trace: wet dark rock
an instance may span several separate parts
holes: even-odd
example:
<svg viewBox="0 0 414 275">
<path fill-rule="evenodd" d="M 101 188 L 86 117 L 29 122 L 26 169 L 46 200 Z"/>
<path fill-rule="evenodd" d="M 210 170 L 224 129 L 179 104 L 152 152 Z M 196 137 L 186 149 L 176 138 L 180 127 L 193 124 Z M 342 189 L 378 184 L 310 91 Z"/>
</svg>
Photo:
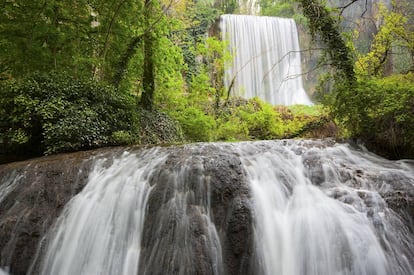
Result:
<svg viewBox="0 0 414 275">
<path fill-rule="evenodd" d="M 81 190 L 86 183 L 92 156 L 105 151 L 105 150 L 92 151 L 58 155 L 40 158 L 22 162 L 12 163 L 0 166 L 0 177 L 1 183 L 11 180 L 18 175 L 23 175 L 20 179 L 15 181 L 14 188 L 10 188 L 10 192 L 0 201 L 0 266 L 9 267 L 13 275 L 26 274 L 35 256 L 40 240 L 58 216 L 66 203 L 77 193 Z"/>
<path fill-rule="evenodd" d="M 148 200 L 141 248 L 139 273 L 145 270 L 146 274 L 257 274 L 261 268 L 254 251 L 253 234 L 253 213 L 250 192 L 238 153 L 229 146 L 209 144 L 162 148 L 170 153 L 163 164 L 148 175 L 152 190 Z M 108 159 L 106 163 L 109 167 L 112 157 L 119 155 L 126 148 L 113 148 L 92 151 L 46 157 L 24 162 L 13 163 L 0 166 L 0 181 L 8 184 L 7 194 L 0 194 L 0 267 L 10 267 L 13 275 L 25 274 L 31 270 L 33 275 L 38 273 L 39 263 L 31 267 L 34 257 L 42 254 L 46 241 L 41 241 L 68 201 L 85 186 L 94 156 Z M 380 173 L 363 170 L 349 163 L 339 165 L 334 175 L 324 171 L 324 156 L 316 149 L 332 145 L 328 142 L 318 141 L 296 147 L 295 153 L 302 156 L 303 165 L 307 168 L 306 173 L 312 184 L 317 185 L 331 197 L 364 210 L 377 228 L 383 227 L 378 213 L 387 205 L 401 216 L 414 232 L 412 227 L 414 219 L 414 184 L 408 176 L 388 170 Z M 332 186 L 329 181 L 337 176 L 344 185 L 361 189 L 357 191 L 350 191 L 345 188 Z M 367 183 L 376 186 L 380 195 L 374 195 L 363 187 Z M 258 144 L 255 148 L 266 153 L 269 149 L 268 143 Z M 280 182 L 290 186 L 286 179 L 280 174 Z M 285 149 L 281 146 L 274 149 L 282 154 Z M 288 147 L 291 141 L 281 141 Z M 128 150 L 142 150 L 138 148 L 128 148 Z"/>
<path fill-rule="evenodd" d="M 305 152 L 302 157 L 302 161 L 305 168 L 307 168 L 309 178 L 314 185 L 321 185 L 325 180 L 325 174 L 323 170 L 322 162 L 320 154 L 316 151 L 308 150 L 310 151 Z"/>
<path fill-rule="evenodd" d="M 233 152 L 223 152 L 218 147 L 208 146 L 201 150 L 183 147 L 177 148 L 171 154 L 160 171 L 154 173 L 151 180 L 153 187 L 148 203 L 143 236 L 139 273 L 144 271 L 149 274 L 248 274 L 250 261 L 253 250 L 253 239 L 249 191 L 242 171 L 240 159 Z M 223 257 L 222 264 L 216 262 L 217 253 L 221 252 Z M 185 239 L 189 240 L 186 245 L 182 243 Z M 160 246 L 166 250 L 160 252 Z"/>
<path fill-rule="evenodd" d="M 414 232 L 414 181 L 407 176 L 403 173 L 390 170 L 392 171 L 385 171 L 381 173 L 371 174 L 365 173 L 366 179 L 367 180 L 374 183 L 378 186 L 378 190 L 380 195 L 388 206 L 397 213 L 404 219 L 406 224 L 410 226 L 411 231 Z"/>
<path fill-rule="evenodd" d="M 224 258 L 225 274 L 254 274 L 251 261 L 253 253 L 253 239 L 252 212 L 247 183 L 244 177 L 240 159 L 234 153 L 226 152 L 220 154 L 216 152 L 214 156 L 208 160 L 206 164 L 206 172 L 211 178 L 210 182 L 212 187 L 212 208 L 214 216 L 214 220 L 220 234 L 223 246 Z"/>
</svg>

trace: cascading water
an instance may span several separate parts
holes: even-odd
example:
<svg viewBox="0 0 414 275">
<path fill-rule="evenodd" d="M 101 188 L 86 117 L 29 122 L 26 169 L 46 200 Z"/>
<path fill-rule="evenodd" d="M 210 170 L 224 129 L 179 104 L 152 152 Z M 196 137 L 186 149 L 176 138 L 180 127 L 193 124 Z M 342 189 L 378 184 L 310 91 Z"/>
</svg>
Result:
<svg viewBox="0 0 414 275">
<path fill-rule="evenodd" d="M 273 146 L 268 143 L 247 146 L 241 149 L 242 162 L 246 170 L 252 191 L 255 217 L 256 250 L 261 262 L 261 274 L 306 275 L 361 275 L 414 274 L 414 249 L 413 236 L 396 213 L 387 207 L 379 192 L 390 190 L 402 180 L 414 187 L 414 174 L 413 166 L 383 160 L 367 153 L 355 151 L 344 145 L 323 148 L 304 143 L 294 142 L 281 147 L 279 142 Z"/>
<path fill-rule="evenodd" d="M 208 182 L 208 177 L 204 176 L 201 160 L 194 157 L 179 162 L 172 168 L 166 168 L 165 164 L 169 151 L 158 148 L 137 154 L 125 152 L 121 157 L 113 160 L 98 159 L 89 177 L 89 181 L 84 190 L 70 201 L 50 232 L 46 253 L 40 261 L 40 274 L 57 274 L 61 275 L 82 274 L 197 274 L 194 263 L 204 264 L 204 274 L 220 274 L 222 266 L 221 261 L 221 247 L 215 226 L 211 221 Z M 155 215 L 144 224 L 145 212 L 149 209 Z M 201 252 L 209 258 L 200 259 L 193 257 Z M 203 234 L 201 239 L 193 234 L 195 229 Z M 144 262 L 140 265 L 139 260 L 142 249 Z M 143 224 L 147 226 L 146 232 Z"/>
<path fill-rule="evenodd" d="M 89 182 L 82 192 L 71 200 L 51 232 L 52 237 L 47 248 L 47 252 L 42 263 L 41 274 L 57 274 L 61 275 L 84 274 L 137 274 L 141 239 L 148 195 L 151 189 L 148 179 L 157 166 L 166 157 L 155 150 L 141 154 L 139 158 L 135 155 L 126 153 L 107 168 L 105 159 L 98 161 L 89 177 Z"/>
<path fill-rule="evenodd" d="M 225 72 L 224 83 L 228 90 L 231 86 L 231 94 L 248 98 L 256 97 L 275 105 L 290 105 L 297 104 L 312 105 L 311 101 L 303 88 L 301 66 L 300 50 L 296 25 L 293 19 L 244 15 L 222 15 L 220 26 L 222 33 L 222 39 L 229 42 L 229 50 L 233 57 Z"/>
<path fill-rule="evenodd" d="M 262 274 L 301 275 L 414 275 L 414 239 L 411 207 L 414 196 L 414 163 L 409 161 L 389 161 L 350 146 L 329 141 L 300 141 L 286 140 L 236 143 L 208 143 L 176 147 L 130 150 L 117 157 L 97 157 L 89 175 L 88 183 L 65 207 L 47 235 L 41 237 L 38 252 L 32 252 L 33 263 L 27 272 L 15 272 L 12 259 L 19 258 L 0 247 L 0 274 L 62 274 Z M 27 177 L 14 173 L 4 176 L 0 189 L 3 199 L 0 203 L 0 243 L 5 242 L 1 235 L 13 226 L 7 226 L 16 216 L 4 217 L 3 208 L 11 204 L 10 197 L 24 185 Z M 18 239 L 17 233 L 12 231 L 13 238 Z"/>
<path fill-rule="evenodd" d="M 142 263 L 139 270 L 139 274 L 207 274 L 216 275 L 222 273 L 222 256 L 220 240 L 211 216 L 209 176 L 204 172 L 203 157 L 197 156 L 195 147 L 193 153 L 183 158 L 170 153 L 169 162 L 173 161 L 172 165 L 164 166 L 158 175 L 153 177 L 154 187 L 148 207 L 151 211 L 151 217 L 146 224 L 146 232 L 142 245 L 145 251 L 142 256 Z"/>
</svg>

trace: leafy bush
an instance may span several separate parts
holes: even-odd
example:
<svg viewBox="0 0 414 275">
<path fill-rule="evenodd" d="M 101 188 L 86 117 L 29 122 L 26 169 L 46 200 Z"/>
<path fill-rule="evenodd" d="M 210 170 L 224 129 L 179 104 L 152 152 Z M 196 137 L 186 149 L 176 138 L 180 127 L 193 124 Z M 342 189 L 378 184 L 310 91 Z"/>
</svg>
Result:
<svg viewBox="0 0 414 275">
<path fill-rule="evenodd" d="M 139 109 L 140 123 L 140 131 L 141 143 L 146 144 L 173 143 L 178 142 L 182 142 L 184 139 L 181 127 L 179 123 L 173 118 L 167 114 L 154 109 L 150 111 L 143 109 Z"/>
<path fill-rule="evenodd" d="M 366 142 L 373 145 L 389 157 L 397 158 L 402 157 L 413 157 L 414 153 L 414 79 L 414 75 L 410 73 L 405 75 L 396 75 L 379 79 L 362 79 L 357 82 L 355 86 L 351 89 L 338 85 L 337 96 L 344 99 L 336 102 L 347 102 L 347 104 L 334 103 L 332 110 L 335 115 L 349 131 L 351 136 L 361 138 Z"/>
<path fill-rule="evenodd" d="M 239 117 L 235 116 L 230 117 L 218 119 L 218 127 L 216 137 L 217 140 L 224 141 L 230 141 L 249 140 L 249 131 L 248 126 L 246 121 L 242 121 Z"/>
<path fill-rule="evenodd" d="M 282 122 L 280 115 L 273 107 L 272 105 L 262 102 L 257 99 L 253 99 L 244 107 L 239 110 L 241 118 L 247 122 L 249 131 L 249 135 L 253 138 L 258 139 L 274 139 L 282 137 L 283 133 Z"/>
<path fill-rule="evenodd" d="M 138 128 L 138 120 L 135 110 L 135 100 L 133 96 L 116 91 L 112 87 L 102 85 L 92 80 L 79 80 L 61 73 L 40 74 L 36 73 L 17 82 L 9 82 L 2 85 L 0 89 L 0 127 L 1 131 L 0 136 L 1 152 L 17 152 L 27 150 L 35 154 L 46 153 L 46 154 L 92 148 L 112 144 L 117 144 L 119 140 L 111 134 L 115 132 L 124 131 L 136 136 Z"/>
<path fill-rule="evenodd" d="M 215 118 L 205 113 L 198 108 L 194 107 L 188 107 L 182 110 L 172 113 L 172 115 L 180 124 L 183 130 L 185 137 L 190 141 L 212 141 L 214 138 L 214 132 L 216 125 Z"/>
<path fill-rule="evenodd" d="M 218 118 L 218 132 L 220 140 L 236 140 L 259 139 L 273 139 L 282 137 L 283 131 L 282 121 L 280 115 L 272 105 L 265 103 L 256 98 L 247 100 L 240 98 L 232 98 L 225 107 L 220 109 L 217 114 Z"/>
<path fill-rule="evenodd" d="M 131 133 L 127 131 L 122 130 L 120 131 L 113 132 L 111 138 L 115 144 L 124 145 L 130 145 L 135 143 L 139 143 L 139 142 L 135 137 L 131 135 Z"/>
</svg>

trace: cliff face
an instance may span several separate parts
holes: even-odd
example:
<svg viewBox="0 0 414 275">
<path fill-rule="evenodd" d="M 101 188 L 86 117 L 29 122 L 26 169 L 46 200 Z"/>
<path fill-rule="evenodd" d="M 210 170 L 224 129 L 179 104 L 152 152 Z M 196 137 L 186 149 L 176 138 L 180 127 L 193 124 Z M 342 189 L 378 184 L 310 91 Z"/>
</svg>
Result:
<svg viewBox="0 0 414 275">
<path fill-rule="evenodd" d="M 299 157 L 305 175 L 313 185 L 325 191 L 331 198 L 356 207 L 355 201 L 364 206 L 366 214 L 376 227 L 376 205 L 389 208 L 400 216 L 401 220 L 390 220 L 400 227 L 408 228 L 404 234 L 413 234 L 414 206 L 414 178 L 409 174 L 397 171 L 400 166 L 414 167 L 410 161 L 395 163 L 367 155 L 365 166 L 370 161 L 385 169 L 381 173 L 358 168 L 356 156 L 333 155 L 332 159 L 338 158 L 337 170 L 329 170 L 326 163 L 333 145 L 331 141 L 318 141 L 295 147 L 296 142 L 280 143 L 204 144 L 159 148 L 166 157 L 146 175 L 150 189 L 146 206 L 139 260 L 138 274 L 239 274 L 257 274 L 262 265 L 255 248 L 254 218 L 256 213 L 246 170 L 251 154 L 259 155 L 271 152 L 283 155 L 284 149 Z M 11 274 L 39 274 L 50 236 L 48 232 L 71 198 L 83 190 L 97 159 L 107 159 L 103 167 L 110 167 L 114 159 L 121 158 L 124 151 L 135 152 L 138 158 L 146 158 L 149 163 L 154 159 L 142 153 L 147 149 L 131 148 L 114 148 L 45 157 L 23 162 L 0 165 L 0 267 L 10 269 Z M 343 184 L 355 190 L 356 197 L 352 197 L 339 186 L 332 186 L 333 172 Z M 296 183 L 286 182 L 289 197 Z M 369 186 L 379 186 L 378 191 L 367 192 Z M 408 256 L 414 253 L 409 246 L 404 248 Z M 282 182 L 288 179 L 281 170 Z M 342 161 L 342 157 L 349 157 L 353 161 Z M 276 162 L 275 167 L 283 165 Z"/>
</svg>

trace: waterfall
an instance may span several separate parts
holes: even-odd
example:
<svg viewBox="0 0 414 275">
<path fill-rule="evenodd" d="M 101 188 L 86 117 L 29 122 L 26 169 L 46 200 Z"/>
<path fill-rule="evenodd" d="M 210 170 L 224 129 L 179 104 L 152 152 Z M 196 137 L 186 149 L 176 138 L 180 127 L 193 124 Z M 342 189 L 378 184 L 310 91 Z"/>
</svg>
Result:
<svg viewBox="0 0 414 275">
<path fill-rule="evenodd" d="M 93 155 L 86 185 L 65 206 L 46 234 L 40 236 L 29 229 L 31 225 L 43 222 L 30 216 L 39 204 L 22 203 L 41 196 L 57 185 L 54 181 L 38 193 L 32 186 L 42 178 L 32 176 L 32 170 L 38 163 L 7 172 L 3 165 L 0 169 L 0 274 L 80 274 L 201 274 L 362 275 L 414 275 L 414 237 L 413 233 L 414 161 L 389 161 L 358 148 L 328 140 L 282 140 L 233 143 L 205 143 L 147 149 L 143 148 L 116 149 L 103 155 Z M 24 246 L 16 246 L 20 237 L 26 244 L 29 238 L 38 238 L 39 249 L 29 253 Z M 21 250 L 15 249 L 23 249 L 25 257 L 32 257 L 32 265 L 22 268 Z M 62 175 L 56 170 L 42 172 L 49 177 Z M 50 159 L 42 163 L 50 167 Z M 30 187 L 30 192 L 25 191 L 25 185 Z"/>
<path fill-rule="evenodd" d="M 98 274 L 200 274 L 194 264 L 204 265 L 202 274 L 220 274 L 222 266 L 221 261 L 221 246 L 215 226 L 211 220 L 208 177 L 204 176 L 201 160 L 194 157 L 176 163 L 175 167 L 169 168 L 165 165 L 168 150 L 158 148 L 137 154 L 125 152 L 121 157 L 113 160 L 98 159 L 89 177 L 89 181 L 84 190 L 71 200 L 51 231 L 45 255 L 41 263 L 41 275 L 53 274 L 66 275 L 77 274 L 81 275 Z M 197 259 L 198 252 L 209 257 Z M 144 221 L 146 210 L 151 220 Z M 140 265 L 140 257 L 146 260 Z M 194 236 L 195 231 L 203 236 Z"/>
<path fill-rule="evenodd" d="M 203 157 L 196 153 L 197 148 L 191 148 L 191 154 L 185 154 L 184 158 L 173 153 L 169 154 L 169 159 L 172 163 L 163 167 L 159 174 L 153 178 L 155 186 L 150 198 L 148 208 L 152 210 L 148 215 L 150 216 L 142 245 L 145 251 L 142 256 L 142 261 L 139 274 L 208 274 L 215 275 L 222 274 L 222 256 L 221 245 L 217 230 L 211 216 L 210 178 L 205 170 Z"/>
<path fill-rule="evenodd" d="M 252 192 L 255 212 L 255 226 L 256 250 L 261 262 L 261 274 L 306 275 L 329 275 L 333 274 L 360 275 L 414 274 L 414 246 L 412 235 L 395 212 L 387 207 L 379 192 L 392 189 L 402 179 L 414 187 L 414 167 L 383 160 L 372 155 L 353 150 L 344 145 L 324 148 L 319 147 L 307 148 L 308 144 L 294 142 L 283 147 L 265 145 L 261 148 L 257 146 L 247 146 L 241 150 L 242 162 L 246 170 Z"/>
<path fill-rule="evenodd" d="M 229 42 L 228 47 L 233 59 L 227 66 L 224 78 L 224 83 L 227 90 L 232 85 L 231 94 L 248 98 L 256 97 L 275 105 L 291 105 L 296 104 L 313 105 L 303 87 L 302 79 L 300 50 L 296 25 L 293 19 L 244 15 L 222 15 L 220 26 L 222 33 L 222 39 Z"/>
<path fill-rule="evenodd" d="M 71 200 L 51 232 L 52 236 L 42 263 L 41 274 L 57 274 L 61 275 L 84 274 L 137 274 L 138 264 L 146 203 L 151 189 L 147 180 L 160 162 L 164 160 L 163 155 L 155 151 L 149 151 L 139 157 L 132 154 L 126 153 L 119 159 L 114 160 L 108 169 L 106 159 L 99 160 L 95 166 L 89 177 L 89 182 L 82 192 Z"/>
</svg>

